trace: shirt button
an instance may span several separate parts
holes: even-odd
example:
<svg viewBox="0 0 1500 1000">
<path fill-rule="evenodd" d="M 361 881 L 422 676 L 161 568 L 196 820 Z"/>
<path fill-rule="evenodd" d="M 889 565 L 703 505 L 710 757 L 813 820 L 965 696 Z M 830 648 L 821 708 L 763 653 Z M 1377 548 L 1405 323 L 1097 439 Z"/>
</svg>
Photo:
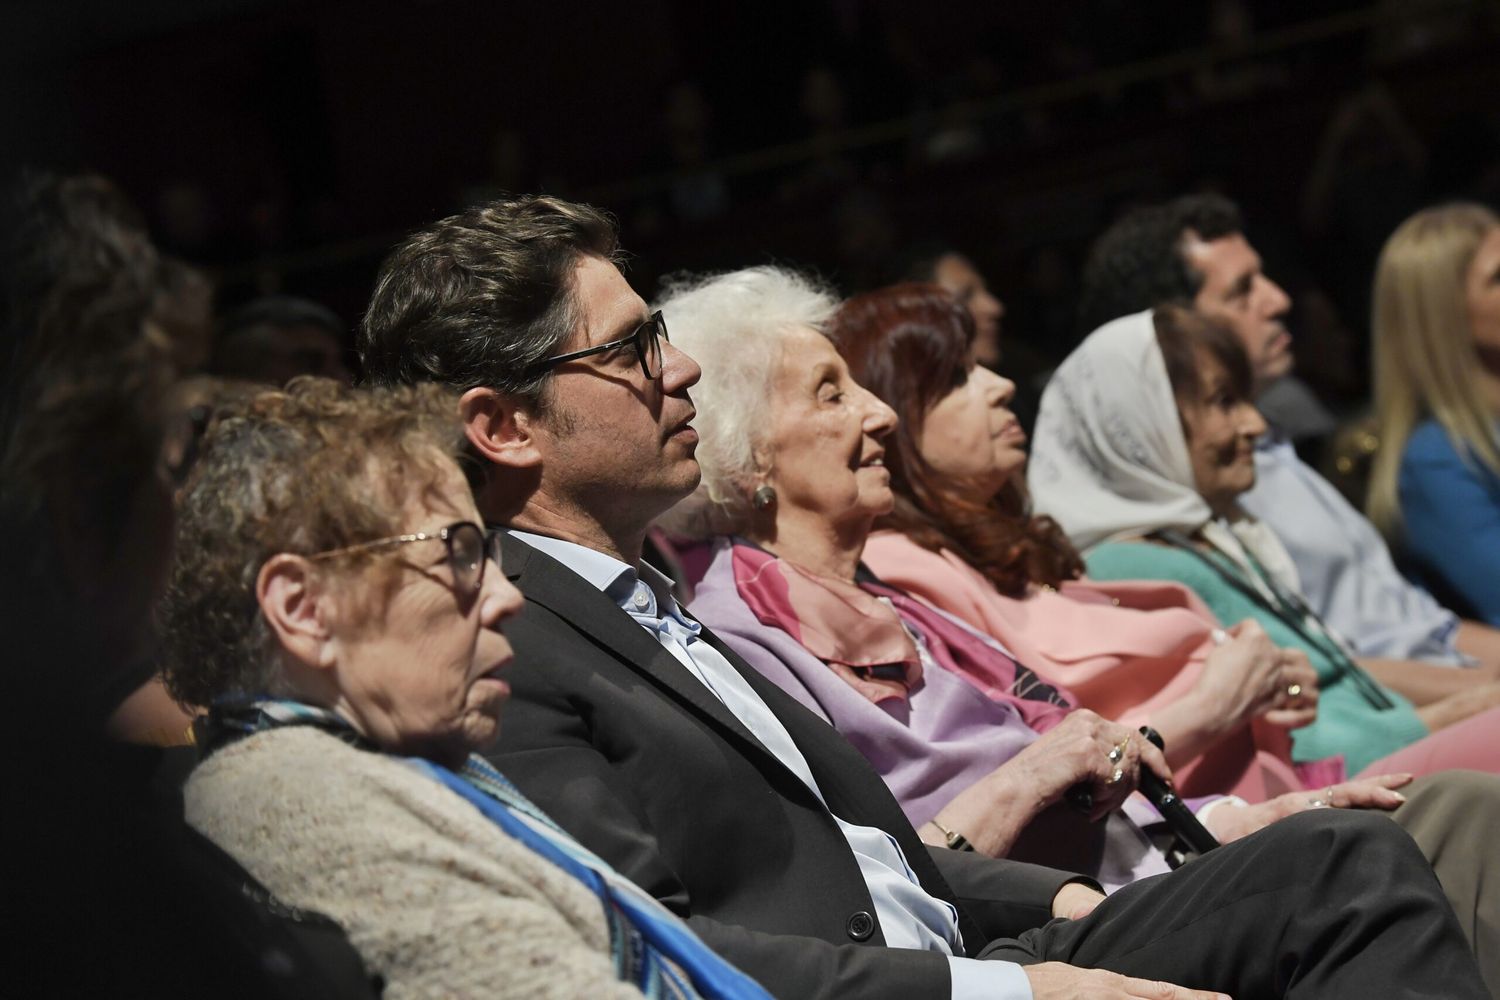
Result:
<svg viewBox="0 0 1500 1000">
<path fill-rule="evenodd" d="M 858 911 L 849 917 L 846 923 L 846 932 L 849 938 L 860 943 L 867 940 L 874 934 L 875 922 L 869 911 Z"/>
<path fill-rule="evenodd" d="M 637 609 L 644 610 L 650 605 L 650 599 L 647 593 L 643 591 L 637 591 L 634 596 L 633 603 Z"/>
</svg>

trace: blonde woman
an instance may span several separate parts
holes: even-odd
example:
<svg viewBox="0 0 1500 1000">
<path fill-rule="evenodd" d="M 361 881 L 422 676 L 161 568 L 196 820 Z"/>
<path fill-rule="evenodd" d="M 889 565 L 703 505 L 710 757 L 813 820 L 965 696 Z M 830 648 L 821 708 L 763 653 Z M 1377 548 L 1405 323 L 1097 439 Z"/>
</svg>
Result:
<svg viewBox="0 0 1500 1000">
<path fill-rule="evenodd" d="M 1377 268 L 1374 293 L 1374 325 L 1376 401 L 1382 445 L 1373 469 L 1368 513 L 1387 535 L 1398 539 L 1424 581 L 1452 606 L 1494 625 L 1500 623 L 1500 386 L 1500 217 L 1478 204 L 1455 204 L 1422 210 L 1402 224 L 1384 246 Z"/>
</svg>

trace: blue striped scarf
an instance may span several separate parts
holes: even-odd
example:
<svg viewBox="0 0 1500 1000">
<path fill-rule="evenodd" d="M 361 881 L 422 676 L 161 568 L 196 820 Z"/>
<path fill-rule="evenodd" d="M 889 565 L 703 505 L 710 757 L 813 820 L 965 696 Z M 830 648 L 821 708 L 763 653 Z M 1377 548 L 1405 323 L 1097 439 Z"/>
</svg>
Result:
<svg viewBox="0 0 1500 1000">
<path fill-rule="evenodd" d="M 457 793 L 510 836 L 587 887 L 600 899 L 610 934 L 611 950 L 617 976 L 654 1000 L 692 1000 L 699 997 L 732 1000 L 769 1000 L 769 995 L 758 984 L 709 949 L 685 923 L 562 830 L 484 758 L 473 753 L 457 772 L 420 758 L 408 758 L 406 762 Z M 379 752 L 344 719 L 328 710 L 289 700 L 263 698 L 216 705 L 210 721 L 210 750 L 248 734 L 288 725 L 318 726 L 356 747 Z"/>
</svg>

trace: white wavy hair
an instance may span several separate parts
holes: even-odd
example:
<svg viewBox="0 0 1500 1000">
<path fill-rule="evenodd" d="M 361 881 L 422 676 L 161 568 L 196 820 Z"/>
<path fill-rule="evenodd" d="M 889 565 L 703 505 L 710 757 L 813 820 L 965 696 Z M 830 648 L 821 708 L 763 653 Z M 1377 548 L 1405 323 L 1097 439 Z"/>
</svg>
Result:
<svg viewBox="0 0 1500 1000">
<path fill-rule="evenodd" d="M 841 301 L 817 279 L 783 267 L 759 266 L 721 274 L 670 276 L 664 283 L 664 291 L 653 308 L 662 310 L 672 343 L 694 358 L 703 369 L 702 380 L 690 391 L 698 413 L 693 423 L 701 439 L 696 453 L 703 475 L 698 489 L 661 517 L 658 523 L 669 532 L 690 539 L 743 531 L 751 512 L 751 497 L 757 485 L 756 449 L 770 423 L 771 389 L 786 333 L 807 326 L 822 333 Z"/>
</svg>

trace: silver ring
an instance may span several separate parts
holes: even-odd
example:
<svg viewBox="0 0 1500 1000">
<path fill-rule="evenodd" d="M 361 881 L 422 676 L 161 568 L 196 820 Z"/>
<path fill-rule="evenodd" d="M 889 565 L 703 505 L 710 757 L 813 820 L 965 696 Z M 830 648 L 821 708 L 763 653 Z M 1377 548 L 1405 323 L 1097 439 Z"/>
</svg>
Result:
<svg viewBox="0 0 1500 1000">
<path fill-rule="evenodd" d="M 1301 695 L 1303 689 L 1301 683 L 1293 683 L 1286 687 L 1286 695 L 1290 698 L 1296 698 Z"/>
</svg>

